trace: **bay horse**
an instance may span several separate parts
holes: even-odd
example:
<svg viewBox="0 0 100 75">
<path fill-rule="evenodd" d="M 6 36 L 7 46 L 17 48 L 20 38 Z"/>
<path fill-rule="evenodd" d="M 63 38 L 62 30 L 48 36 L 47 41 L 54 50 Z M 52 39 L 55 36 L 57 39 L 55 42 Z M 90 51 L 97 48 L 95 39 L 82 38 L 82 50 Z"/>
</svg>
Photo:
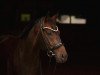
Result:
<svg viewBox="0 0 100 75">
<path fill-rule="evenodd" d="M 46 51 L 48 56 L 49 57 L 53 57 L 55 58 L 57 63 L 62 63 L 66 62 L 68 55 L 66 50 L 60 38 L 60 32 L 57 25 L 56 24 L 56 16 L 55 15 L 51 16 L 47 16 L 43 17 L 37 21 L 35 25 L 31 28 L 27 35 L 22 38 L 22 36 L 18 37 L 10 35 L 7 35 L 2 41 L 1 39 L 0 48 L 0 68 L 1 66 L 0 71 L 2 73 L 4 73 L 0 75 L 40 75 L 39 66 L 40 68 L 39 62 L 40 64 L 40 59 L 39 54 L 40 56 L 41 51 Z"/>
</svg>

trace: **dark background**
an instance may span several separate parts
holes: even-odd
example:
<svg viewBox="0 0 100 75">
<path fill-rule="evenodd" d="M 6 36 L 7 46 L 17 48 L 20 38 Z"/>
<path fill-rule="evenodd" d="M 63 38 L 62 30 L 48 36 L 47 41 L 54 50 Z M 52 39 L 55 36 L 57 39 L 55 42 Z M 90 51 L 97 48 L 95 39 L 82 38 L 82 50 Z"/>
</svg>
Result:
<svg viewBox="0 0 100 75">
<path fill-rule="evenodd" d="M 75 1 L 71 0 L 65 0 L 67 1 L 61 0 L 57 1 L 51 0 L 40 0 L 42 1 L 36 0 L 26 0 L 28 1 L 20 0 L 12 0 L 10 1 L 4 0 L 0 2 L 0 8 L 1 6 L 0 13 L 0 35 L 6 34 L 10 33 L 9 34 L 17 35 L 20 34 L 23 28 L 31 22 L 32 22 L 39 18 L 40 17 L 44 16 L 49 11 L 53 13 L 59 11 L 60 14 L 66 14 L 71 15 L 80 16 L 87 19 L 87 23 L 85 25 L 69 24 L 58 24 L 58 26 L 61 32 L 61 38 L 64 43 L 65 43 L 65 47 L 67 47 L 69 48 L 68 53 L 69 54 L 68 61 L 64 64 L 59 64 L 58 67 L 59 69 L 55 70 L 59 73 L 56 75 L 62 75 L 60 74 L 67 75 L 65 74 L 70 75 L 100 75 L 100 45 L 100 38 L 99 33 L 100 35 L 99 22 L 99 5 L 98 1 L 94 0 L 86 0 L 88 1 L 80 0 Z M 21 22 L 19 18 L 21 13 L 29 13 L 32 15 L 31 20 L 32 21 L 26 22 Z M 46 60 L 46 59 L 43 60 L 47 62 L 48 63 Z M 54 68 L 54 65 L 53 66 Z"/>
</svg>

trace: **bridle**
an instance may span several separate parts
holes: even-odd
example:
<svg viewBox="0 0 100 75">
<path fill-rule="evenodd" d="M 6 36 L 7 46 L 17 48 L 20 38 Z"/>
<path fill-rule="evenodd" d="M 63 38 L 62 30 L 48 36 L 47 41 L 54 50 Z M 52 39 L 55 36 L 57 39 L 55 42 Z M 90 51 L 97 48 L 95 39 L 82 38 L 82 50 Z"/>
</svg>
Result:
<svg viewBox="0 0 100 75">
<path fill-rule="evenodd" d="M 41 31 L 42 37 L 47 49 L 48 49 L 47 54 L 50 58 L 51 57 L 55 56 L 54 50 L 62 46 L 64 44 L 62 44 L 60 39 L 60 42 L 51 47 L 50 46 L 50 41 L 49 43 L 48 38 L 49 37 L 45 38 L 46 37 L 44 33 L 44 30 L 47 29 L 51 30 L 52 31 L 57 33 L 59 31 L 57 26 L 55 24 L 56 28 L 57 29 L 54 29 L 50 27 L 44 26 L 44 19 L 46 18 L 42 19 L 41 20 Z M 44 38 L 44 36 L 45 36 L 45 37 Z"/>
<path fill-rule="evenodd" d="M 39 22 L 40 28 L 37 34 L 37 37 L 39 33 L 41 35 L 40 38 L 41 36 L 40 41 L 42 38 L 43 45 L 44 43 L 47 50 L 47 56 L 50 57 L 49 66 L 50 67 L 51 58 L 55 56 L 56 54 L 54 52 L 55 49 L 57 49 L 63 45 L 61 42 L 61 40 L 59 40 L 59 42 L 51 47 L 50 48 L 50 43 L 47 36 L 44 34 L 44 30 L 47 29 L 51 30 L 52 31 L 57 33 L 58 35 L 59 31 L 58 28 L 55 24 L 55 28 L 57 29 L 50 28 L 52 27 L 44 26 L 45 17 L 44 17 L 40 19 Z M 42 71 L 42 66 L 40 61 L 40 71 L 41 75 L 43 74 Z M 56 64 L 54 70 L 54 72 L 56 68 Z M 36 39 L 37 39 L 37 38 L 36 37 Z"/>
</svg>

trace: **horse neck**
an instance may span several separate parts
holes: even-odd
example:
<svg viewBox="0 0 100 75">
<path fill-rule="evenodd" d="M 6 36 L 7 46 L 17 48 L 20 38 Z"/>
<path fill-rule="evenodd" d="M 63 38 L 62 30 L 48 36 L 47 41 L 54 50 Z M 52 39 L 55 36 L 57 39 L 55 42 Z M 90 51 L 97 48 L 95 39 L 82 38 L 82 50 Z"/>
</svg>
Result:
<svg viewBox="0 0 100 75">
<path fill-rule="evenodd" d="M 31 44 L 30 46 L 34 47 L 36 44 L 38 40 L 39 31 L 37 29 L 37 33 L 35 29 L 40 27 L 39 26 L 38 24 L 34 26 L 29 33 L 27 38 L 26 41 Z"/>
<path fill-rule="evenodd" d="M 38 33 L 39 35 L 38 31 L 36 34 L 35 32 L 35 28 L 36 28 L 40 25 L 35 25 L 34 28 L 31 29 L 28 36 L 27 37 L 25 41 L 24 39 L 25 43 L 25 48 L 23 49 L 26 49 L 22 51 L 24 51 L 24 55 L 22 59 L 24 59 L 24 63 L 22 60 L 22 66 L 24 66 L 22 70 L 22 75 L 38 75 L 35 73 L 37 73 L 39 66 L 39 59 L 40 61 L 39 56 L 39 47 L 37 46 L 39 41 L 38 40 Z M 26 66 L 26 64 L 27 64 L 27 65 Z"/>
</svg>

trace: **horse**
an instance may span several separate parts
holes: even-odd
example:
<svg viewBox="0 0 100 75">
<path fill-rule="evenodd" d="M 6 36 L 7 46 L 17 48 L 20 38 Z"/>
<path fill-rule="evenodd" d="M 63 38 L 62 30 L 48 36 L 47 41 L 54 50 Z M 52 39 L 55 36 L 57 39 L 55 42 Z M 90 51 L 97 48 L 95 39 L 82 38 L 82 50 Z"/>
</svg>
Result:
<svg viewBox="0 0 100 75">
<path fill-rule="evenodd" d="M 56 20 L 57 16 L 55 15 L 51 16 L 45 16 L 41 17 L 38 21 L 37 20 L 33 27 L 28 31 L 26 36 L 18 36 L 6 35 L 4 39 L 4 37 L 1 38 L 0 47 L 0 62 L 1 60 L 0 66 L 1 66 L 0 70 L 1 70 L 0 72 L 4 74 L 1 75 L 41 75 L 40 72 L 39 67 L 40 69 L 40 55 L 42 51 L 43 53 L 43 51 L 47 53 L 47 56 L 51 58 L 54 57 L 57 63 L 63 63 L 67 61 L 68 55 L 64 45 L 63 44 L 60 38 L 60 32 L 57 25 L 56 24 Z"/>
</svg>

